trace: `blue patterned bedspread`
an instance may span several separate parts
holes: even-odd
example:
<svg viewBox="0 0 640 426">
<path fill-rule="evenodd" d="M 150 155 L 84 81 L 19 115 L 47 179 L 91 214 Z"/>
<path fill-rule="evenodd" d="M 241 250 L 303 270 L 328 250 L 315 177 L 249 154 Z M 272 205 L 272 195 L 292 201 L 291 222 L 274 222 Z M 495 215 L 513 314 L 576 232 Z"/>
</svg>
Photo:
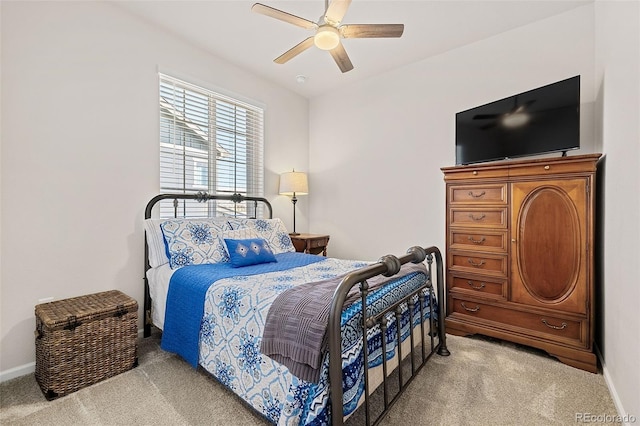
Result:
<svg viewBox="0 0 640 426">
<path fill-rule="evenodd" d="M 209 264 L 185 266 L 179 269 L 172 275 L 168 292 L 164 325 L 161 346 L 163 350 L 179 354 L 194 367 L 198 367 L 198 346 L 201 321 L 203 316 L 205 295 L 210 286 L 218 280 L 239 275 L 248 276 L 286 270 L 315 263 L 325 259 L 318 256 L 301 253 L 291 252 L 276 255 L 277 263 L 267 263 L 237 268 L 233 268 L 230 263 Z"/>
<path fill-rule="evenodd" d="M 272 303 L 281 292 L 304 283 L 325 280 L 365 266 L 370 263 L 312 256 L 316 261 L 305 266 L 251 275 L 244 273 L 219 279 L 210 285 L 199 302 L 199 364 L 271 422 L 280 425 L 329 425 L 330 419 L 328 353 L 323 359 L 319 383 L 305 382 L 291 374 L 287 368 L 260 353 L 260 344 L 267 314 Z M 364 389 L 364 371 L 362 337 L 362 306 L 360 300 L 342 312 L 342 339 L 344 415 L 348 416 L 358 408 Z M 367 296 L 367 308 L 373 312 L 378 312 L 423 285 L 427 276 L 422 273 L 415 273 L 400 278 Z M 395 319 L 390 318 L 386 336 L 386 354 L 382 354 L 382 338 L 380 328 L 376 327 L 368 331 L 369 367 L 374 367 L 373 374 L 382 375 L 382 357 L 397 363 L 397 328 Z M 415 304 L 413 324 L 405 304 L 400 323 L 404 354 L 408 353 L 405 347 L 409 343 L 410 330 L 414 330 L 414 337 L 420 328 L 419 302 Z M 203 281 L 211 265 L 197 265 L 194 271 L 184 272 L 179 275 L 192 275 Z M 429 294 L 424 305 L 424 319 L 429 317 Z M 165 318 L 165 329 L 173 326 L 171 318 Z"/>
</svg>

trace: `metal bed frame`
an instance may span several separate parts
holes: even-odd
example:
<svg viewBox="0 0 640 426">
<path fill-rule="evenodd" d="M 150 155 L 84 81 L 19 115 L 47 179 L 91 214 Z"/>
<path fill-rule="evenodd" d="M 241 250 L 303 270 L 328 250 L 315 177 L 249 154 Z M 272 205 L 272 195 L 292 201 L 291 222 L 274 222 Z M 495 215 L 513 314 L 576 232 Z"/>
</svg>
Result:
<svg viewBox="0 0 640 426">
<path fill-rule="evenodd" d="M 355 285 L 359 285 L 360 298 L 364 315 L 362 319 L 365 393 L 363 406 L 366 425 L 376 425 L 382 420 L 412 381 L 434 353 L 443 356 L 451 355 L 446 345 L 443 304 L 445 303 L 444 292 L 443 262 L 441 253 L 437 247 L 433 246 L 426 248 L 415 246 L 407 250 L 405 255 L 398 257 L 391 255 L 383 256 L 377 263 L 354 271 L 346 275 L 334 293 L 329 315 L 328 323 L 330 400 L 332 407 L 343 407 L 341 336 L 341 316 L 348 293 Z M 402 344 L 397 344 L 397 392 L 392 396 L 389 388 L 391 380 L 396 380 L 388 369 L 388 363 L 386 356 L 382 356 L 382 384 L 375 389 L 370 389 L 368 369 L 368 358 L 367 331 L 379 324 L 382 334 L 382 353 L 386 354 L 386 334 L 388 325 L 387 314 L 392 313 L 397 324 L 398 342 L 402 342 L 400 322 L 403 306 L 407 306 L 410 317 L 410 353 L 402 355 Z M 367 314 L 368 279 L 381 275 L 388 277 L 397 274 L 402 265 L 409 262 L 420 263 L 426 260 L 429 279 L 422 286 L 378 314 L 372 315 Z M 253 203 L 254 212 L 258 210 L 258 203 L 262 203 L 266 206 L 269 218 L 272 218 L 272 207 L 267 199 L 260 197 L 250 197 L 239 194 L 227 195 L 211 195 L 204 193 L 195 194 L 160 194 L 149 200 L 145 210 L 145 219 L 151 218 L 153 208 L 160 200 L 173 199 L 174 218 L 179 218 L 178 209 L 180 200 L 194 200 L 205 203 L 211 200 L 231 201 L 235 203 Z M 146 273 L 150 267 L 148 259 L 148 245 L 145 237 L 144 314 L 145 318 L 144 337 L 150 336 L 152 323 L 151 316 L 151 301 Z M 415 300 L 416 295 L 419 301 L 421 339 L 418 347 L 415 341 L 413 328 Z M 382 394 L 382 411 L 372 418 L 371 408 L 374 391 Z M 430 314 L 426 331 L 424 318 L 425 290 L 430 293 L 429 302 Z M 331 415 L 332 426 L 340 426 L 344 424 L 343 415 L 336 416 Z M 408 369 L 406 364 L 410 364 L 410 376 L 405 379 L 403 370 Z M 437 280 L 435 291 L 433 284 L 434 274 Z M 434 304 L 433 299 L 437 295 L 438 304 Z M 435 268 L 432 266 L 435 257 Z M 433 317 L 436 311 L 437 319 Z"/>
</svg>

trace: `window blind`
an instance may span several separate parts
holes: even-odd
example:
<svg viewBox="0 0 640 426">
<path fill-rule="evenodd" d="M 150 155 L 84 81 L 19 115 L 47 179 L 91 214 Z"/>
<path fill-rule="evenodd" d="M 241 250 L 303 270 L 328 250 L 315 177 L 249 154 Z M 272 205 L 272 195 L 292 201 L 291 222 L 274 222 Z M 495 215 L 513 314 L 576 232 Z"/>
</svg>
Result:
<svg viewBox="0 0 640 426">
<path fill-rule="evenodd" d="M 177 193 L 189 193 L 206 192 L 210 194 L 227 195 L 237 193 L 247 196 L 264 196 L 263 140 L 264 128 L 264 112 L 261 108 L 160 73 L 159 92 L 160 126 L 160 187 L 162 192 Z M 193 201 L 184 203 L 181 207 L 187 215 L 225 215 L 242 216 L 256 214 L 248 211 L 244 205 L 221 201 L 207 205 Z M 173 206 L 161 206 L 161 217 L 173 216 Z"/>
</svg>

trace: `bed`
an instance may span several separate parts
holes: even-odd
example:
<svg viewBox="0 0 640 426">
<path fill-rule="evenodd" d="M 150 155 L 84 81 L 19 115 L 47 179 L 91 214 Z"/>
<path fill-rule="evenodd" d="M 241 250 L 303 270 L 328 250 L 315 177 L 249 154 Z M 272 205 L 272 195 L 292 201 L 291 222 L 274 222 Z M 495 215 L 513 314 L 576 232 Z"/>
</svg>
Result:
<svg viewBox="0 0 640 426">
<path fill-rule="evenodd" d="M 160 194 L 149 200 L 145 210 L 145 337 L 150 336 L 152 325 L 162 330 L 162 348 L 178 354 L 194 367 L 201 367 L 236 394 L 271 423 L 281 425 L 342 424 L 352 417 L 368 425 L 378 424 L 433 354 L 448 356 L 441 303 L 444 299 L 442 256 L 436 247 L 412 247 L 402 256 L 387 255 L 374 262 L 336 259 L 296 252 L 281 220 L 272 218 L 271 204 L 263 197 L 197 194 Z"/>
</svg>

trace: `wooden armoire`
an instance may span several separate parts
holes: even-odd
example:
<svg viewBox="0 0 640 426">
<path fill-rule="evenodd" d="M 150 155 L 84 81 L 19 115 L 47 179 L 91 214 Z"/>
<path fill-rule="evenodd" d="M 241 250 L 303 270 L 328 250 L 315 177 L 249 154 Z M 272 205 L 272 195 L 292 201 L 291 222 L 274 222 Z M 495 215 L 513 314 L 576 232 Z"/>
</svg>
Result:
<svg viewBox="0 0 640 426">
<path fill-rule="evenodd" d="M 446 332 L 457 335 L 482 334 L 542 349 L 566 364 L 592 372 L 597 372 L 597 360 L 593 350 L 594 318 L 594 262 L 595 174 L 600 153 L 520 161 L 507 161 L 442 168 L 446 185 L 446 239 L 447 275 Z"/>
</svg>

